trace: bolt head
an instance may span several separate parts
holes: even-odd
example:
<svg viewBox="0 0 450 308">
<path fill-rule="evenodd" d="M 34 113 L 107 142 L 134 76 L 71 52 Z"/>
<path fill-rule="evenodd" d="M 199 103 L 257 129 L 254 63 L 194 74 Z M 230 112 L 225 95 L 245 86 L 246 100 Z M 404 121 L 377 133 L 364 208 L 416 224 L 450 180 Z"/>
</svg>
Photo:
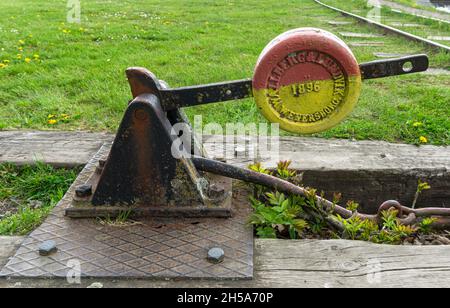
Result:
<svg viewBox="0 0 450 308">
<path fill-rule="evenodd" d="M 39 254 L 42 256 L 47 256 L 57 251 L 57 249 L 55 241 L 51 240 L 49 240 L 40 244 L 39 249 Z"/>
<path fill-rule="evenodd" d="M 218 247 L 213 247 L 215 248 L 212 248 L 208 251 L 207 258 L 208 261 L 215 264 L 220 263 L 223 261 L 225 256 L 224 251 L 222 248 Z"/>
<path fill-rule="evenodd" d="M 77 187 L 75 191 L 77 197 L 83 198 L 86 197 L 90 196 L 92 193 L 92 185 L 88 184 L 84 184 Z"/>
<path fill-rule="evenodd" d="M 220 185 L 216 184 L 211 184 L 209 187 L 208 194 L 210 198 L 215 199 L 221 198 L 224 195 L 225 191 L 224 187 Z"/>
</svg>

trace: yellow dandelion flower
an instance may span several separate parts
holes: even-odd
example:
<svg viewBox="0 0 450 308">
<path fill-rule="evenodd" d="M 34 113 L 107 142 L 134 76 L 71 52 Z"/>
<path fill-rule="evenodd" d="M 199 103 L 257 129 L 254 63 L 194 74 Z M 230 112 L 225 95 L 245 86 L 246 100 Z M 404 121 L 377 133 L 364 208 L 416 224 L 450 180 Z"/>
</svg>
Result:
<svg viewBox="0 0 450 308">
<path fill-rule="evenodd" d="M 413 127 L 419 127 L 423 125 L 423 123 L 421 122 L 414 122 L 413 125 Z"/>
<path fill-rule="evenodd" d="M 428 141 L 428 139 L 424 136 L 420 136 L 419 139 L 420 142 L 423 143 L 427 143 Z"/>
<path fill-rule="evenodd" d="M 33 57 L 36 61 L 37 60 L 41 57 L 37 54 L 34 54 Z"/>
<path fill-rule="evenodd" d="M 28 58 L 26 58 L 23 60 L 27 63 L 29 63 L 33 60 L 31 59 L 27 57 Z"/>
<path fill-rule="evenodd" d="M 20 45 L 24 45 L 25 43 L 25 41 L 23 40 L 19 40 L 18 42 Z"/>
<path fill-rule="evenodd" d="M 63 29 L 62 32 L 66 34 L 68 34 L 72 31 L 65 29 Z"/>
<path fill-rule="evenodd" d="M 22 60 L 22 54 L 17 54 L 16 58 L 20 60 L 21 58 Z"/>
<path fill-rule="evenodd" d="M 60 115 L 62 120 L 69 120 L 70 116 L 71 115 L 67 114 L 64 113 Z"/>
<path fill-rule="evenodd" d="M 6 64 L 2 63 L 0 63 L 0 69 L 6 68 L 8 66 Z"/>
<path fill-rule="evenodd" d="M 10 60 L 5 59 L 4 61 L 3 59 L 3 63 L 6 64 L 10 63 Z"/>
<path fill-rule="evenodd" d="M 55 118 L 57 116 L 53 114 L 50 114 L 46 117 L 49 119 Z"/>
<path fill-rule="evenodd" d="M 57 123 L 58 121 L 54 119 L 51 119 L 47 121 L 48 124 L 53 125 Z"/>
</svg>

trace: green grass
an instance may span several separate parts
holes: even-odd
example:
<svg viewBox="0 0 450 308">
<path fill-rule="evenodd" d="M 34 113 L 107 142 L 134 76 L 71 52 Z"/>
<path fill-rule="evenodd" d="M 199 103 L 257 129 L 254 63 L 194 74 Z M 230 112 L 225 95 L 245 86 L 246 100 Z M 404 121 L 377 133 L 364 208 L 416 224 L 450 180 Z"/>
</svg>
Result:
<svg viewBox="0 0 450 308">
<path fill-rule="evenodd" d="M 130 92 L 124 74 L 126 68 L 132 66 L 144 66 L 174 87 L 245 78 L 250 77 L 260 52 L 272 38 L 289 29 L 306 26 L 318 27 L 337 33 L 341 31 L 380 32 L 364 24 L 334 27 L 328 24 L 328 20 L 352 20 L 316 4 L 311 0 L 279 0 L 218 1 L 140 0 L 82 1 L 81 24 L 66 24 L 66 1 L 49 0 L 38 3 L 33 0 L 3 0 L 0 4 L 0 60 L 9 60 L 8 66 L 0 70 L 0 129 L 41 129 L 115 131 L 130 98 Z M 449 144 L 450 106 L 450 76 L 421 75 L 365 82 L 360 101 L 353 114 L 342 124 L 318 136 L 327 137 L 370 139 L 416 143 L 422 134 L 433 144 Z M 187 109 L 188 115 L 203 114 L 203 123 L 250 122 L 265 121 L 259 114 L 252 99 L 236 102 L 215 104 Z M 421 44 L 407 41 L 401 37 L 387 36 L 383 47 L 352 47 L 359 62 L 374 60 L 373 52 L 428 53 L 433 67 L 450 68 L 450 55 L 436 52 Z M 345 5 L 347 0 L 332 1 L 335 6 Z M 430 27 L 430 33 L 442 33 L 441 28 Z M 17 59 L 18 47 L 23 47 L 22 59 Z M 419 130 L 410 125 L 418 121 L 423 123 Z M 30 63 L 24 62 L 25 58 L 33 59 Z M 39 55 L 39 60 L 34 60 L 33 55 Z"/>
<path fill-rule="evenodd" d="M 10 164 L 0 164 L 0 204 L 9 205 L 9 210 L 10 214 L 0 219 L 0 235 L 22 235 L 26 234 L 41 224 L 44 219 L 55 205 L 59 202 L 76 177 L 78 170 L 56 169 L 50 166 L 39 163 L 34 166 L 29 166 L 17 167 Z M 37 204 L 41 205 L 38 207 L 34 206 Z"/>
</svg>

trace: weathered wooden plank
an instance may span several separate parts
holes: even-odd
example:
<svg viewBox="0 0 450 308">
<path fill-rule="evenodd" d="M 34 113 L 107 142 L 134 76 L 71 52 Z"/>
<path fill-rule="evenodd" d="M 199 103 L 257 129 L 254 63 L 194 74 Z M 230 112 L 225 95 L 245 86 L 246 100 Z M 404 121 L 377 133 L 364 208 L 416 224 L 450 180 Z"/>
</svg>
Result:
<svg viewBox="0 0 450 308">
<path fill-rule="evenodd" d="M 259 240 L 256 245 L 258 273 L 257 277 L 259 284 L 298 287 L 419 287 L 450 287 L 450 246 L 401 246 L 379 245 L 366 242 L 338 240 L 320 241 L 316 240 L 306 241 Z"/>
<path fill-rule="evenodd" d="M 313 170 L 353 170 L 357 169 L 374 170 L 397 169 L 405 170 L 422 169 L 450 169 L 450 147 L 439 147 L 427 145 L 419 146 L 389 143 L 378 141 L 355 141 L 335 139 L 327 139 L 303 137 L 280 137 L 280 158 L 292 160 L 294 168 Z M 104 142 L 112 142 L 113 134 L 102 133 L 50 131 L 0 131 L 0 162 L 24 163 L 29 162 L 33 163 L 37 159 L 41 159 L 51 164 L 85 164 L 100 147 Z M 225 136 L 214 135 L 210 136 L 206 135 L 203 139 L 204 145 L 212 156 L 223 157 L 226 148 L 247 144 L 247 148 L 256 146 L 258 137 L 238 136 L 234 143 L 228 144 Z M 270 167 L 274 167 L 277 161 L 275 152 L 264 153 L 262 161 Z M 234 163 L 244 165 L 252 161 L 235 157 Z"/>
<path fill-rule="evenodd" d="M 262 159 L 258 159 L 267 166 L 275 168 L 278 158 L 291 159 L 295 168 L 313 170 L 353 170 L 357 169 L 374 170 L 396 169 L 400 170 L 429 169 L 450 169 L 450 147 L 426 145 L 419 146 L 381 141 L 354 141 L 343 139 L 328 139 L 308 137 L 280 137 L 279 155 L 274 151 L 261 154 Z M 225 149 L 230 146 L 226 141 L 227 137 L 219 135 L 204 136 L 204 145 L 211 156 L 224 157 Z M 251 136 L 237 136 L 235 143 L 239 148 L 246 143 L 246 151 L 257 145 L 259 137 Z M 237 164 L 244 165 L 252 161 L 237 158 L 231 161 Z"/>
<path fill-rule="evenodd" d="M 257 159 L 270 168 L 274 168 L 279 159 L 291 160 L 293 167 L 303 172 L 303 184 L 324 191 L 327 198 L 332 198 L 334 192 L 339 192 L 343 194 L 343 203 L 349 200 L 354 200 L 360 203 L 360 210 L 366 212 L 375 212 L 380 204 L 389 199 L 395 199 L 406 205 L 410 205 L 414 197 L 419 179 L 426 181 L 431 185 L 432 189 L 422 193 L 417 204 L 421 206 L 446 207 L 450 206 L 450 147 L 441 147 L 426 145 L 420 147 L 412 145 L 391 143 L 376 141 L 358 141 L 296 137 L 281 137 L 279 144 L 279 153 L 272 150 L 266 153 L 261 153 L 261 157 Z M 226 137 L 220 136 L 207 136 L 204 140 L 204 145 L 208 153 L 213 157 L 225 157 L 226 149 L 232 148 L 234 144 L 223 143 Z M 245 144 L 247 153 L 258 144 L 257 137 L 241 137 L 236 138 L 237 147 L 242 148 Z M 252 162 L 252 159 L 237 157 L 227 161 L 233 164 L 245 166 Z"/>
<path fill-rule="evenodd" d="M 32 164 L 38 161 L 50 164 L 59 167 L 72 167 L 86 164 L 89 159 L 96 153 L 103 143 L 112 141 L 114 135 L 103 133 L 75 132 L 47 131 L 2 131 L 0 134 L 0 162 L 9 162 L 20 165 L 28 164 Z"/>
<path fill-rule="evenodd" d="M 341 240 L 278 240 L 256 239 L 255 244 L 255 278 L 251 281 L 183 281 L 137 280 L 85 279 L 80 286 L 87 286 L 96 280 L 108 287 L 262 287 L 323 287 L 328 288 L 351 287 L 373 287 L 377 288 L 406 287 L 450 287 L 450 246 L 402 246 L 380 245 L 365 242 Z M 33 287 L 38 286 L 51 287 L 69 285 L 63 280 L 21 280 L 0 280 L 0 287 L 9 287 L 20 281 L 22 287 Z M 0 237 L 0 250 L 4 246 Z"/>
<path fill-rule="evenodd" d="M 279 159 L 292 160 L 294 167 L 304 172 L 303 178 L 304 184 L 324 191 L 329 199 L 334 192 L 341 192 L 344 198 L 343 202 L 354 200 L 361 203 L 360 211 L 373 212 L 386 199 L 395 199 L 407 205 L 411 203 L 415 193 L 418 179 L 429 182 L 433 189 L 423 192 L 417 206 L 450 206 L 450 147 L 420 146 L 373 141 L 357 141 L 300 137 L 281 137 L 279 141 L 279 152 L 272 150 L 260 154 L 258 160 L 263 162 L 267 167 L 274 167 Z M 114 135 L 103 133 L 45 131 L 2 131 L 0 135 L 0 162 L 7 161 L 18 164 L 32 163 L 37 160 L 58 166 L 84 165 L 104 142 L 112 142 Z M 259 137 L 237 136 L 235 141 L 230 141 L 224 136 L 216 135 L 203 137 L 205 147 L 210 156 L 218 158 L 225 157 L 226 151 L 231 149 L 233 155 L 235 147 L 247 149 L 247 152 L 257 146 Z M 245 166 L 254 160 L 244 157 L 235 157 L 227 160 L 233 164 Z"/>
</svg>

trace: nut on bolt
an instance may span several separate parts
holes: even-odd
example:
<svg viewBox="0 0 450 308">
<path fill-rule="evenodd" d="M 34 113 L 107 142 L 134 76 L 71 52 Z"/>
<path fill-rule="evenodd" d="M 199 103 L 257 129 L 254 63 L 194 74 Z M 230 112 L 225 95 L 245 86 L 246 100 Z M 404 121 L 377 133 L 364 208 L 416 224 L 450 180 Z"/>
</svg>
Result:
<svg viewBox="0 0 450 308">
<path fill-rule="evenodd" d="M 209 197 L 213 199 L 218 199 L 224 196 L 225 190 L 223 186 L 216 184 L 212 184 L 209 186 L 208 195 Z"/>
<path fill-rule="evenodd" d="M 90 196 L 92 193 L 92 185 L 86 184 L 85 184 L 77 187 L 75 191 L 76 196 L 80 198 L 84 198 Z"/>
</svg>

